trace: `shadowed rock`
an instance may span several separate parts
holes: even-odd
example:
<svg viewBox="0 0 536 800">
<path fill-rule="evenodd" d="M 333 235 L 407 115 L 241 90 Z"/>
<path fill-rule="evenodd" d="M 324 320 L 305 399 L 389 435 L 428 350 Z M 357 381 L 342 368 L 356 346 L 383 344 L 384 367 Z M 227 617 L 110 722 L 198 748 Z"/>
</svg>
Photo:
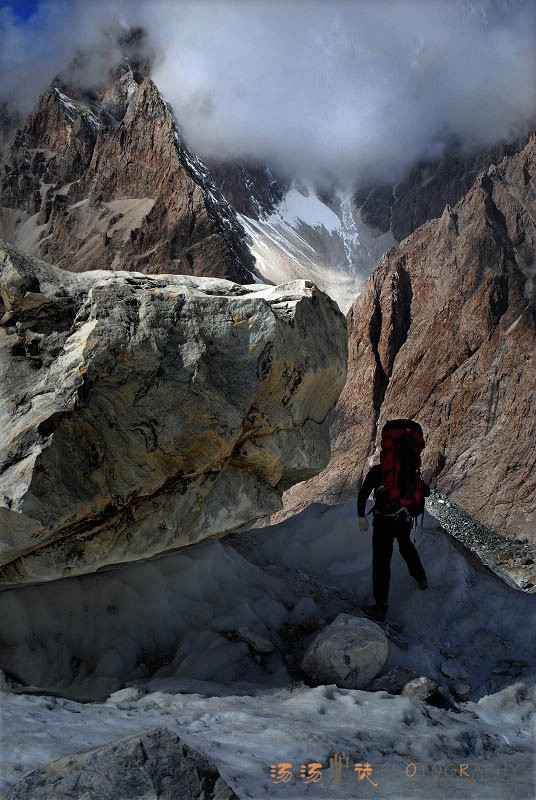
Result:
<svg viewBox="0 0 536 800">
<path fill-rule="evenodd" d="M 338 615 L 335 620 L 316 636 L 307 649 L 301 664 L 303 671 L 316 683 L 334 683 L 340 687 L 357 689 L 366 687 L 378 674 L 384 666 L 388 652 L 388 640 L 380 626 L 368 620 L 343 613 Z"/>
<path fill-rule="evenodd" d="M 165 728 L 123 738 L 109 744 L 59 759 L 29 773 L 21 780 L 1 794 L 3 800 L 134 800 L 173 800 L 180 798 L 191 800 L 237 800 L 237 796 L 220 776 L 217 768 L 203 754 L 184 744 L 177 735 Z"/>
</svg>

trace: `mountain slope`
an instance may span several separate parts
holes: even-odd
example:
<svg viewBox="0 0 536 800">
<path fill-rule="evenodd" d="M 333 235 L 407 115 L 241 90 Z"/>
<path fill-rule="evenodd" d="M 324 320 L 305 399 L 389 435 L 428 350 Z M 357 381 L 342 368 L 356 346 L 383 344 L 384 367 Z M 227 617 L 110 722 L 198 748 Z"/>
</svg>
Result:
<svg viewBox="0 0 536 800">
<path fill-rule="evenodd" d="M 373 454 L 383 422 L 392 417 L 414 417 L 422 423 L 428 441 L 422 468 L 434 486 L 493 530 L 513 537 L 532 538 L 536 516 L 536 468 L 534 446 L 536 439 L 536 317 L 534 299 L 536 228 L 536 136 L 532 136 L 523 151 L 482 173 L 469 192 L 454 208 L 447 207 L 441 218 L 427 223 L 384 256 L 349 312 L 349 374 L 332 425 L 332 459 L 327 469 L 314 479 L 287 492 L 287 511 L 295 510 L 318 498 L 333 502 L 353 495 Z"/>
<path fill-rule="evenodd" d="M 515 155 L 528 141 L 528 133 L 511 141 L 499 142 L 495 146 L 466 152 L 454 143 L 438 158 L 422 160 L 413 165 L 398 183 L 391 185 L 365 187 L 356 192 L 355 201 L 365 223 L 375 230 L 382 232 L 391 231 L 397 241 L 401 241 L 426 222 L 441 215 L 446 204 L 454 206 L 468 192 L 478 175 L 494 164 L 500 163 L 505 157 Z"/>
<path fill-rule="evenodd" d="M 57 80 L 42 97 L 15 138 L 0 173 L 0 233 L 23 250 L 63 268 L 78 271 L 103 268 L 204 275 L 229 278 L 241 282 L 250 282 L 253 260 L 244 241 L 244 233 L 234 213 L 213 182 L 204 166 L 187 148 L 169 110 L 150 78 L 137 75 L 126 61 L 114 71 L 105 89 L 84 93 Z"/>
<path fill-rule="evenodd" d="M 188 148 L 168 106 L 149 77 L 150 63 L 139 64 L 131 53 L 98 88 L 79 90 L 68 73 L 55 80 L 13 138 L 14 117 L 6 105 L 0 119 L 3 140 L 11 142 L 0 168 L 0 235 L 24 251 L 70 271 L 100 268 L 180 273 L 225 277 L 245 284 L 257 279 L 275 284 L 306 277 L 332 296 L 347 311 L 379 257 L 396 242 L 391 233 L 379 234 L 362 218 L 350 193 L 335 192 L 329 197 L 276 173 L 264 164 L 223 161 L 213 157 L 202 162 Z"/>
<path fill-rule="evenodd" d="M 320 288 L 334 298 L 344 312 L 348 310 L 377 261 L 385 251 L 396 243 L 391 234 L 375 235 L 362 220 L 351 195 L 336 192 L 329 198 L 321 196 L 311 187 L 305 188 L 293 182 L 278 204 L 270 212 L 250 217 L 244 214 L 239 217 L 248 235 L 248 244 L 256 260 L 256 271 L 264 281 L 278 283 L 307 276 Z"/>
</svg>

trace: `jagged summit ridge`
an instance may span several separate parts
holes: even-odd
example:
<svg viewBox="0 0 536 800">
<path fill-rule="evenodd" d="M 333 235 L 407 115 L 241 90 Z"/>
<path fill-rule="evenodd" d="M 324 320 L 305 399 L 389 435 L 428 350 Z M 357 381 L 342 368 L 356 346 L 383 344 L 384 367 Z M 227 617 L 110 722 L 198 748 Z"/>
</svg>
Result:
<svg viewBox="0 0 536 800">
<path fill-rule="evenodd" d="M 127 60 L 112 71 L 109 83 L 98 91 L 83 92 L 57 79 L 44 94 L 15 137 L 0 173 L 0 232 L 21 249 L 71 271 L 104 268 L 210 275 L 250 282 L 253 259 L 244 241 L 245 235 L 237 217 L 199 160 L 189 152 L 171 112 L 150 77 L 137 77 Z"/>
</svg>

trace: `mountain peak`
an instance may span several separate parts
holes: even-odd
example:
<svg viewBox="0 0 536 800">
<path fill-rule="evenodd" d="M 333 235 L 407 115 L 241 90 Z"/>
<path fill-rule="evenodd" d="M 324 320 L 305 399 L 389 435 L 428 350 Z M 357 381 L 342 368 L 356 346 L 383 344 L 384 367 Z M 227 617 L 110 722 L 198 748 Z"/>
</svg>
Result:
<svg viewBox="0 0 536 800">
<path fill-rule="evenodd" d="M 189 150 L 178 129 L 172 113 L 138 56 L 132 62 L 125 57 L 107 72 L 108 80 L 82 89 L 74 71 L 57 77 L 38 101 L 19 133 L 0 172 L 0 205 L 4 207 L 0 221 L 0 233 L 12 236 L 13 210 L 21 211 L 13 241 L 27 252 L 74 271 L 103 268 L 209 275 L 251 283 L 253 262 L 235 214 L 217 188 L 203 164 Z M 134 31 L 121 43 L 126 53 L 141 52 L 143 33 Z"/>
</svg>

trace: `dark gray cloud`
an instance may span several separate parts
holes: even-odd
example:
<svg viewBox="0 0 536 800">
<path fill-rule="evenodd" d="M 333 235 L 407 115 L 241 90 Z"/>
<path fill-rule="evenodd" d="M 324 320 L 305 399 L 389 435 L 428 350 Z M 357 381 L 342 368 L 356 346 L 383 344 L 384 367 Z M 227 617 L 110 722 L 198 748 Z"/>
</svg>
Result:
<svg viewBox="0 0 536 800">
<path fill-rule="evenodd" d="M 104 33 L 113 25 L 143 25 L 160 56 L 153 78 L 173 108 L 193 147 L 206 156 L 262 158 L 305 178 L 346 180 L 363 177 L 396 177 L 414 158 L 439 152 L 444 143 L 455 136 L 467 147 L 485 145 L 510 136 L 536 114 L 536 3 L 512 0 L 377 0 L 315 1 L 242 0 L 182 2 L 155 0 L 148 2 L 64 2 L 49 0 L 28 24 L 17 24 L 6 11 L 0 13 L 3 20 L 0 91 L 14 93 L 26 106 L 78 48 L 88 47 L 93 54 L 88 81 L 96 79 L 115 50 Z"/>
</svg>

